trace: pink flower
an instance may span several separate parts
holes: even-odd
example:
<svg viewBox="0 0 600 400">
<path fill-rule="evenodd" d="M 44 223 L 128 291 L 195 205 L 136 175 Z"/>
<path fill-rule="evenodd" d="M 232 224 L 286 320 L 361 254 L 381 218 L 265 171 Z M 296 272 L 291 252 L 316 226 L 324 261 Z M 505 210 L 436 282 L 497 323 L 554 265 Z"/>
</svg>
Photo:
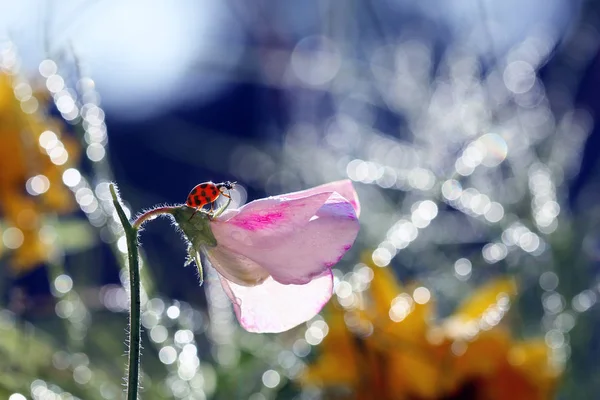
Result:
<svg viewBox="0 0 600 400">
<path fill-rule="evenodd" d="M 216 241 L 217 246 L 202 246 L 203 251 L 214 268 L 218 271 L 223 288 L 233 303 L 236 315 L 240 323 L 246 330 L 254 332 L 280 332 L 288 330 L 314 317 L 331 298 L 333 287 L 333 279 L 331 269 L 353 245 L 359 229 L 358 217 L 360 210 L 359 201 L 350 180 L 342 180 L 306 190 L 253 201 L 237 209 L 228 209 L 220 216 L 210 221 L 210 227 Z"/>
</svg>

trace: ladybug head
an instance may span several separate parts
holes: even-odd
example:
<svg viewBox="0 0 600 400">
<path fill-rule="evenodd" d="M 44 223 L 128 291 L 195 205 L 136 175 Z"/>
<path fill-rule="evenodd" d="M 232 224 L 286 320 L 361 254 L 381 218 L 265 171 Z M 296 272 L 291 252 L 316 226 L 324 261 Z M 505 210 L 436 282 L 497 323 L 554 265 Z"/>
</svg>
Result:
<svg viewBox="0 0 600 400">
<path fill-rule="evenodd" d="M 218 184 L 216 184 L 216 185 L 218 189 L 222 192 L 223 192 L 226 190 L 230 190 L 234 188 L 237 182 L 226 181 Z"/>
</svg>

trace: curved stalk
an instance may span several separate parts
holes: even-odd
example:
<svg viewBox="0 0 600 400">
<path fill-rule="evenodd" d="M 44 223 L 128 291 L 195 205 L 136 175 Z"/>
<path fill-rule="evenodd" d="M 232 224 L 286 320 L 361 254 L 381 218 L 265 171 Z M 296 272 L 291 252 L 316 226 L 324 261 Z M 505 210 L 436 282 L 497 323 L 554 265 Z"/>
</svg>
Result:
<svg viewBox="0 0 600 400">
<path fill-rule="evenodd" d="M 128 366 L 127 387 L 127 400 L 138 400 L 140 360 L 141 358 L 141 323 L 140 319 L 141 311 L 141 285 L 138 250 L 138 231 L 143 223 L 154 218 L 159 215 L 164 214 L 172 214 L 177 207 L 161 207 L 150 210 L 144 213 L 137 218 L 133 224 L 130 223 L 119 201 L 114 185 L 110 184 L 109 189 L 113 199 L 113 203 L 124 230 L 127 244 L 130 291 L 130 316 Z"/>
<path fill-rule="evenodd" d="M 139 229 L 144 222 L 151 220 L 162 214 L 173 214 L 176 207 L 168 206 L 160 207 L 149 210 L 137 217 L 132 226 L 135 229 Z"/>
<path fill-rule="evenodd" d="M 137 238 L 138 228 L 131 225 L 127 217 L 120 204 L 113 184 L 110 184 L 110 190 L 115 208 L 123 226 L 127 242 L 130 286 L 130 316 L 129 339 L 128 367 L 127 388 L 127 400 L 138 400 L 139 376 L 139 370 L 141 350 L 141 340 L 140 317 L 141 302 L 140 297 L 140 279 Z"/>
</svg>

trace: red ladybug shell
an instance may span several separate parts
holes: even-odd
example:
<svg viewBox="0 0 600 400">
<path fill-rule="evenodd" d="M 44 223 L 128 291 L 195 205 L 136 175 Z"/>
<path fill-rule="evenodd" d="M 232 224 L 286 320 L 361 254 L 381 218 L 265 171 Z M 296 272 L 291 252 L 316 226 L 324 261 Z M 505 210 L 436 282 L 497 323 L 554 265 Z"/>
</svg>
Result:
<svg viewBox="0 0 600 400">
<path fill-rule="evenodd" d="M 190 207 L 199 208 L 212 203 L 221 195 L 221 192 L 215 183 L 211 182 L 204 182 L 194 187 L 189 194 L 186 200 L 186 205 Z"/>
</svg>

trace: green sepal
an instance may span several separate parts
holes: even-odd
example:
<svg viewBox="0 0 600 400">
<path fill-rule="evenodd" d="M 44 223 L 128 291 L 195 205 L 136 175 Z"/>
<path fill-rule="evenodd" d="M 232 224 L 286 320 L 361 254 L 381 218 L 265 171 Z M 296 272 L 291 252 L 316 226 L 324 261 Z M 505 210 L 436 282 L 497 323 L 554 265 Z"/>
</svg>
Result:
<svg viewBox="0 0 600 400">
<path fill-rule="evenodd" d="M 175 209 L 172 214 L 176 222 L 182 231 L 188 242 L 188 255 L 184 267 L 194 262 L 197 266 L 201 285 L 203 282 L 203 271 L 200 248 L 213 247 L 217 246 L 217 241 L 212 232 L 210 225 L 210 220 L 219 217 L 228 207 L 231 203 L 231 198 L 229 198 L 226 203 L 212 214 L 210 214 L 203 210 L 199 210 L 183 205 Z"/>
<path fill-rule="evenodd" d="M 184 205 L 176 209 L 173 213 L 174 219 L 186 237 L 194 251 L 197 253 L 202 246 L 210 247 L 214 247 L 218 244 L 209 225 L 209 215 L 205 212 L 201 210 L 198 211 L 193 208 Z"/>
<path fill-rule="evenodd" d="M 187 250 L 189 252 L 183 267 L 190 265 L 191 263 L 195 263 L 198 271 L 199 280 L 199 284 L 202 285 L 204 280 L 203 268 L 201 258 L 200 252 L 193 248 L 193 247 L 190 243 Z"/>
<path fill-rule="evenodd" d="M 188 242 L 188 255 L 186 259 L 185 266 L 195 263 L 197 267 L 201 286 L 203 282 L 203 269 L 201 260 L 200 249 L 203 247 L 213 247 L 217 245 L 217 241 L 212 232 L 209 221 L 209 216 L 205 211 L 201 210 L 197 211 L 193 208 L 183 205 L 175 210 L 172 214 L 176 222 L 182 231 Z"/>
</svg>

